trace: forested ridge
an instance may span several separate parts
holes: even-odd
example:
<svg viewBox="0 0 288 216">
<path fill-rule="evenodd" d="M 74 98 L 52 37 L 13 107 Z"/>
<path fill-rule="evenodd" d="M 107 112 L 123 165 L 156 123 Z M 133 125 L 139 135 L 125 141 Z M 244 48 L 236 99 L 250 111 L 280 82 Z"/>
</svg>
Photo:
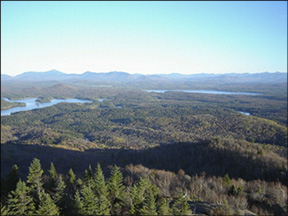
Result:
<svg viewBox="0 0 288 216">
<path fill-rule="evenodd" d="M 84 176 L 79 178 L 71 167 L 66 174 L 58 174 L 53 162 L 45 173 L 38 158 L 34 158 L 30 165 L 27 177 L 23 180 L 19 178 L 17 165 L 13 166 L 6 181 L 1 180 L 1 201 L 8 204 L 1 207 L 1 215 L 117 215 L 188 215 L 192 214 L 227 215 L 237 215 L 241 214 L 256 215 L 247 209 L 248 207 L 258 214 L 272 214 L 283 215 L 287 213 L 285 208 L 287 199 L 287 187 L 278 182 L 268 183 L 260 180 L 246 181 L 242 179 L 230 179 L 228 174 L 222 177 L 207 177 L 204 172 L 199 175 L 193 176 L 186 175 L 184 170 L 180 169 L 177 174 L 162 170 L 149 169 L 141 165 L 134 166 L 130 164 L 125 166 L 122 171 L 118 166 L 109 166 L 110 176 L 106 179 L 99 162 L 94 170 L 90 164 L 85 170 Z"/>
<path fill-rule="evenodd" d="M 50 107 L 17 113 L 1 117 L 1 213 L 20 214 L 48 214 L 48 208 L 55 215 L 59 214 L 70 215 L 112 214 L 161 215 L 206 214 L 211 215 L 268 214 L 283 215 L 287 214 L 287 90 L 281 85 L 267 84 L 266 89 L 262 86 L 257 91 L 247 84 L 219 86 L 215 89 L 221 90 L 238 91 L 242 87 L 246 91 L 264 93 L 258 96 L 195 94 L 181 92 L 149 93 L 138 89 L 134 86 L 111 88 L 72 86 L 60 84 L 46 83 L 42 86 L 32 87 L 22 86 L 4 88 L 0 96 L 12 99 L 31 97 L 39 97 L 38 102 L 47 102 L 54 98 L 74 98 L 91 100 L 93 103 L 77 104 L 62 103 Z M 119 177 L 117 186 L 122 193 L 116 198 L 111 189 L 115 171 Z M 17 212 L 22 201 L 18 199 L 21 193 L 25 194 L 25 212 Z M 31 167 L 37 166 L 38 172 L 37 183 L 33 182 Z M 248 117 L 238 111 L 251 113 Z M 99 189 L 98 184 L 104 186 Z M 94 203 L 103 203 L 103 206 Z"/>
</svg>

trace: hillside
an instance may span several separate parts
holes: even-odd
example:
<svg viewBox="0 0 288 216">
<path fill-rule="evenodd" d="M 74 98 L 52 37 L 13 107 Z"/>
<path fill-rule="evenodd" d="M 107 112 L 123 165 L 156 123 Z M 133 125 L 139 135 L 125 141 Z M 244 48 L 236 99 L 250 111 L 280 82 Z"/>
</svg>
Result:
<svg viewBox="0 0 288 216">
<path fill-rule="evenodd" d="M 44 170 L 40 179 L 43 194 L 53 200 L 55 209 L 63 215 L 71 215 L 71 209 L 79 215 L 85 215 L 88 211 L 86 207 L 90 195 L 98 193 L 89 178 L 95 175 L 99 163 L 108 184 L 111 180 L 110 174 L 112 166 L 117 165 L 123 175 L 123 187 L 127 193 L 122 199 L 121 205 L 108 195 L 109 212 L 117 214 L 147 213 L 145 205 L 152 200 L 154 212 L 161 214 L 164 200 L 167 210 L 177 215 L 176 203 L 185 195 L 186 211 L 192 213 L 210 215 L 218 214 L 283 215 L 287 214 L 287 196 L 283 195 L 287 190 L 288 175 L 287 158 L 287 85 L 283 83 L 264 83 L 266 78 L 257 83 L 226 83 L 200 82 L 201 76 L 205 79 L 219 79 L 205 74 L 193 77 L 194 81 L 190 81 L 188 75 L 175 81 L 179 74 L 173 74 L 174 79 L 160 75 L 146 76 L 115 72 L 99 74 L 87 72 L 84 79 L 65 81 L 29 81 L 29 72 L 25 76 L 26 81 L 3 81 L 1 95 L 10 99 L 37 97 L 37 102 L 44 103 L 56 98 L 74 98 L 91 100 L 93 102 L 84 104 L 62 103 L 44 108 L 20 112 L 1 117 L 1 178 L 2 193 L 1 200 L 3 213 L 10 199 L 8 195 L 17 191 L 18 176 L 31 188 L 28 178 L 32 161 L 39 159 Z M 156 92 L 143 91 L 154 85 L 161 89 L 194 89 L 201 85 L 201 89 L 210 90 L 261 93 L 251 95 L 192 93 L 178 91 Z M 66 186 L 64 196 L 58 194 L 56 185 L 51 186 L 51 161 L 55 165 L 58 174 L 54 179 L 57 184 Z M 154 188 L 153 190 L 146 188 L 147 192 L 142 201 L 136 200 L 134 191 L 141 190 L 142 184 Z M 113 203 L 118 203 L 118 208 L 112 207 Z M 28 198 L 34 195 L 27 191 Z M 39 209 L 39 203 L 33 203 Z M 58 198 L 63 201 L 57 202 Z"/>
</svg>

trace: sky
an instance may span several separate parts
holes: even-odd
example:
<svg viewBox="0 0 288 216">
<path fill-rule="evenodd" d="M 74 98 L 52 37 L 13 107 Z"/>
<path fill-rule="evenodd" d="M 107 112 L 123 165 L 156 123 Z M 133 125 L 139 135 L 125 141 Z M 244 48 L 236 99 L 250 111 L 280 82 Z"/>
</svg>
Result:
<svg viewBox="0 0 288 216">
<path fill-rule="evenodd" d="M 122 71 L 132 74 L 136 73 L 145 74 L 159 74 L 180 73 L 185 74 L 208 73 L 215 73 L 219 74 L 232 73 L 287 72 L 287 1 L 230 1 L 226 2 L 202 1 L 129 1 L 125 2 L 109 1 L 72 1 L 68 2 L 50 1 L 1 1 L 1 74 L 16 75 L 28 71 L 46 71 L 54 69 L 67 73 L 83 73 L 87 71 L 98 72 Z"/>
</svg>

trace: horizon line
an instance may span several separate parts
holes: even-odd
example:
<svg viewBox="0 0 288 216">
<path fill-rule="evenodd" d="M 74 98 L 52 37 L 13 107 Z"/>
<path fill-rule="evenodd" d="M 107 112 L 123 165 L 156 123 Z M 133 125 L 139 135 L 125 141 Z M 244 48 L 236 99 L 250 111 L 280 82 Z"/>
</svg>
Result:
<svg viewBox="0 0 288 216">
<path fill-rule="evenodd" d="M 3 75 L 7 75 L 13 77 L 26 73 L 42 73 L 55 71 L 58 72 L 68 75 L 82 75 L 82 74 L 90 72 L 91 73 L 100 74 L 117 73 L 126 73 L 132 75 L 143 75 L 147 76 L 152 75 L 171 75 L 175 74 L 182 75 L 188 75 L 186 76 L 194 75 L 205 74 L 218 75 L 237 74 L 251 74 L 270 73 L 288 73 L 286 72 L 277 71 L 271 72 L 267 71 L 257 72 L 237 72 L 219 73 L 214 73 L 204 72 L 187 74 L 185 73 L 180 73 L 176 72 L 170 73 L 153 73 L 149 74 L 135 73 L 131 73 L 123 71 L 117 71 L 99 72 L 87 71 L 80 73 L 68 73 L 54 69 L 50 69 L 52 70 L 42 71 L 27 71 L 14 75 L 12 75 L 4 73 L 1 72 L 1 76 Z"/>
</svg>

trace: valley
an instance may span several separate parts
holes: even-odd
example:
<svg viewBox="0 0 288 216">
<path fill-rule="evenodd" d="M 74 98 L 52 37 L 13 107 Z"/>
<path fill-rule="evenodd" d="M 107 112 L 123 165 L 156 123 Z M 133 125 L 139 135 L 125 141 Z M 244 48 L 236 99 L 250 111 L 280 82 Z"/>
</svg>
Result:
<svg viewBox="0 0 288 216">
<path fill-rule="evenodd" d="M 67 186 L 69 181 L 68 173 L 72 168 L 77 178 L 84 182 L 71 184 L 69 192 L 73 198 L 77 191 L 83 193 L 88 184 L 85 180 L 90 166 L 95 170 L 99 163 L 106 178 L 106 184 L 110 181 L 109 175 L 113 166 L 117 165 L 123 174 L 123 184 L 128 192 L 146 177 L 158 188 L 152 196 L 155 200 L 158 210 L 164 196 L 172 203 L 176 202 L 178 196 L 181 191 L 187 195 L 191 212 L 195 202 L 214 204 L 219 204 L 219 209 L 210 206 L 212 210 L 209 214 L 236 214 L 240 212 L 249 211 L 259 214 L 287 214 L 287 196 L 282 195 L 282 190 L 287 194 L 287 81 L 282 79 L 285 74 L 263 74 L 256 76 L 242 75 L 244 79 L 232 79 L 237 75 L 187 77 L 174 74 L 173 78 L 159 75 L 151 76 L 129 75 L 115 72 L 106 74 L 88 73 L 83 74 L 81 79 L 54 71 L 42 77 L 34 76 L 37 81 L 32 81 L 27 73 L 17 78 L 7 78 L 1 82 L 1 98 L 8 98 L 12 101 L 25 98 L 38 98 L 39 105 L 49 102 L 74 98 L 78 100 L 90 101 L 90 103 L 61 103 L 42 108 L 13 113 L 1 117 L 1 182 L 7 182 L 13 165 L 17 164 L 19 177 L 24 181 L 29 173 L 29 167 L 35 158 L 39 159 L 44 170 L 43 179 L 45 189 L 49 189 L 49 170 L 52 161 L 56 168 L 59 176 L 63 176 Z M 129 201 L 134 199 L 126 194 L 125 203 L 120 212 L 127 214 L 132 212 Z M 1 110 L 14 106 L 16 104 L 5 101 Z M 142 210 L 138 205 L 135 214 L 140 214 Z M 69 211 L 64 209 L 62 213 L 69 215 Z M 6 198 L 2 196 L 1 201 L 5 204 Z M 9 193 L 4 188 L 4 195 Z"/>
</svg>

